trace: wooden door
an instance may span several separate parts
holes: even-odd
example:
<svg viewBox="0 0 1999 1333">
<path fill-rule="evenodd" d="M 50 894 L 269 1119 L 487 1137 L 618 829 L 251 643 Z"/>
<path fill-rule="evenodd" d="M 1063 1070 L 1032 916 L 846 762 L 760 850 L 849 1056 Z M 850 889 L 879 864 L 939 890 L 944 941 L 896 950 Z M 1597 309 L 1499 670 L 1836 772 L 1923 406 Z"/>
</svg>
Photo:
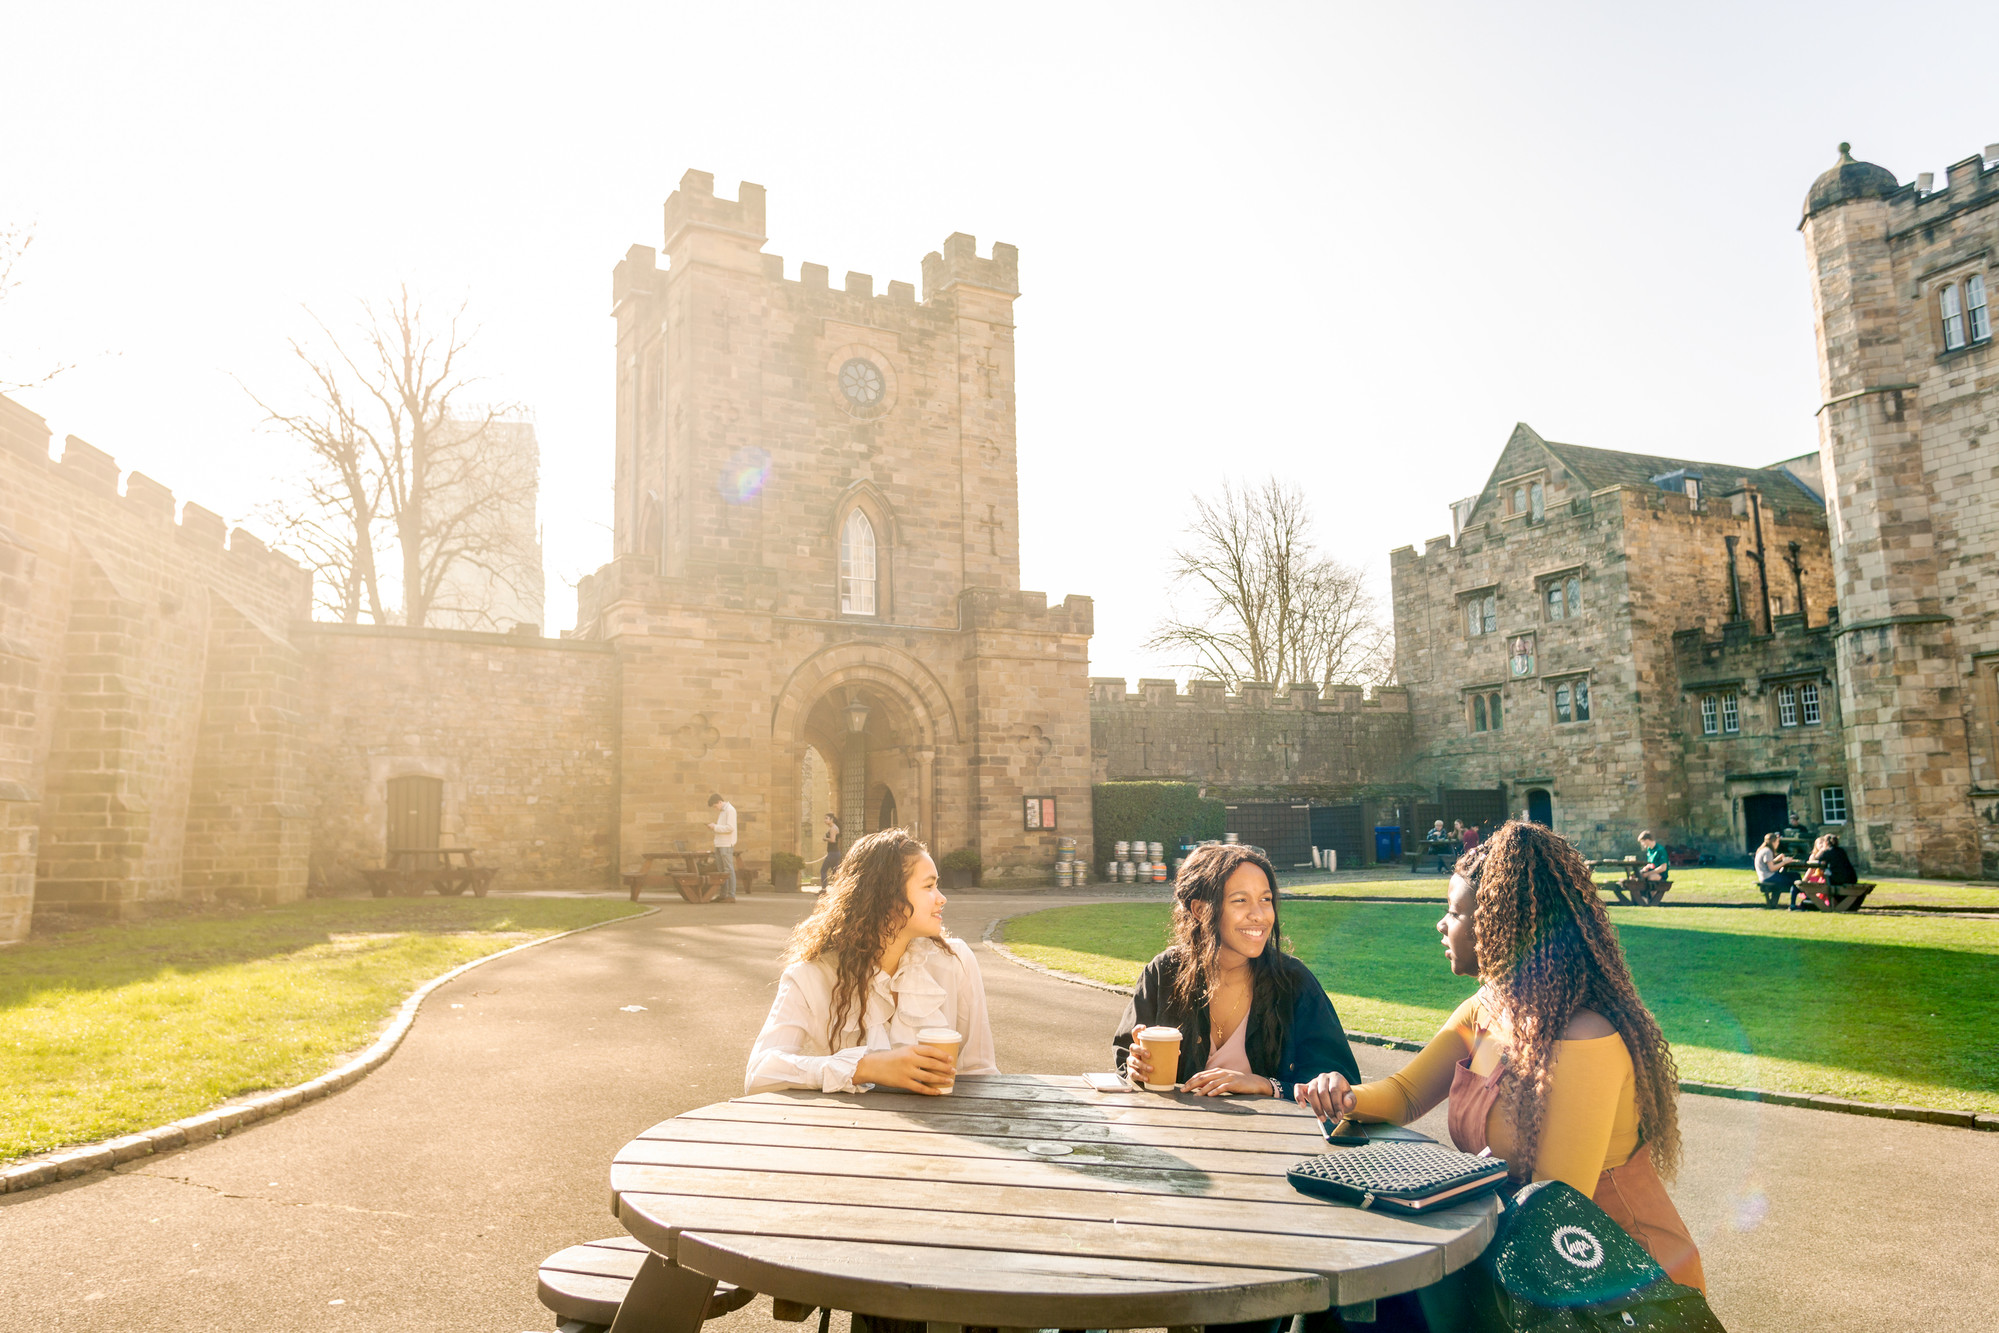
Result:
<svg viewBox="0 0 1999 1333">
<path fill-rule="evenodd" d="M 1757 794 L 1743 797 L 1743 813 L 1746 841 L 1745 849 L 1752 857 L 1767 833 L 1783 831 L 1789 824 L 1788 798 L 1781 794 Z"/>
<path fill-rule="evenodd" d="M 1527 792 L 1527 811 L 1529 821 L 1545 826 L 1552 827 L 1552 797 L 1546 790 L 1537 788 Z"/>
<path fill-rule="evenodd" d="M 436 778 L 421 776 L 406 776 L 389 780 L 387 787 L 387 814 L 386 847 L 391 854 L 400 849 L 430 849 L 440 846 L 442 781 Z M 391 856 L 390 865 L 412 869 L 435 869 L 438 858 L 434 854 L 397 860 Z"/>
</svg>

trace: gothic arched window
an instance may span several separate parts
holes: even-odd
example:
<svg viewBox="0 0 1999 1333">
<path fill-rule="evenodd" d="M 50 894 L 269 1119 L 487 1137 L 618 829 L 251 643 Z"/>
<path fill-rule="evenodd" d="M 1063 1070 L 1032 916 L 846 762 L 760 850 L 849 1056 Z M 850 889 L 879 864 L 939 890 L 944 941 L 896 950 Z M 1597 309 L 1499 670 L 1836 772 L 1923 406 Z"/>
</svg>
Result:
<svg viewBox="0 0 1999 1333">
<path fill-rule="evenodd" d="M 840 544 L 840 609 L 843 614 L 877 615 L 877 545 L 874 527 L 864 512 L 857 508 L 851 511 L 842 528 Z"/>
</svg>

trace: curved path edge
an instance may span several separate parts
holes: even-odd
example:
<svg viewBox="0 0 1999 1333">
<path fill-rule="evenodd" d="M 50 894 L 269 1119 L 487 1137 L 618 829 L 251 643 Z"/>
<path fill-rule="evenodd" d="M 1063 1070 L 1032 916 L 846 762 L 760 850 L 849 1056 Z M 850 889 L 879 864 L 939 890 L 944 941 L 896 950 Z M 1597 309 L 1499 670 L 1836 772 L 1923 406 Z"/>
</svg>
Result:
<svg viewBox="0 0 1999 1333">
<path fill-rule="evenodd" d="M 656 907 L 531 940 L 471 960 L 434 977 L 417 988 L 402 1003 L 379 1037 L 357 1057 L 310 1081 L 176 1120 L 156 1128 L 58 1152 L 33 1161 L 0 1170 L 0 1196 L 71 1179 L 134 1159 L 199 1143 L 323 1098 L 360 1080 L 388 1060 L 410 1029 L 424 1000 L 436 989 L 479 966 L 560 939 L 657 914 L 662 909 Z"/>
<path fill-rule="evenodd" d="M 1818 1094 L 1793 1093 L 1680 1079 L 1678 1088 L 1685 1093 L 1863 1116 L 1933 1124 L 1989 1132 L 1999 1132 L 1999 1114 L 1978 1113 L 1857 1101 Z M 990 920 L 980 941 L 1006 960 L 1062 981 L 1129 996 L 1133 988 L 1110 984 L 1034 962 L 1007 948 L 995 935 L 1006 922 L 1029 912 L 1017 912 Z M 1349 1029 L 1345 1032 L 1350 1041 L 1411 1052 L 1423 1050 L 1423 1042 Z"/>
</svg>

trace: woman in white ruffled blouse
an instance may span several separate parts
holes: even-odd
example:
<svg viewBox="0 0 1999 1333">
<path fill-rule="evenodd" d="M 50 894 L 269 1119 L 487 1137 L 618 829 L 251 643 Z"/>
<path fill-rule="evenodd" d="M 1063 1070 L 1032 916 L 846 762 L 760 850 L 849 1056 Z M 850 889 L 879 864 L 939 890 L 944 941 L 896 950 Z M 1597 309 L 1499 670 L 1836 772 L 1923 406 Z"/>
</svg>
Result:
<svg viewBox="0 0 1999 1333">
<path fill-rule="evenodd" d="M 854 842 L 811 915 L 793 931 L 777 996 L 748 1060 L 745 1093 L 794 1088 L 850 1093 L 885 1086 L 934 1095 L 951 1086 L 956 1076 L 998 1073 L 980 970 L 970 947 L 945 930 L 937 869 L 923 844 L 904 830 L 889 828 Z M 916 1042 L 924 1028 L 954 1028 L 964 1039 L 955 1063 L 946 1051 Z"/>
</svg>

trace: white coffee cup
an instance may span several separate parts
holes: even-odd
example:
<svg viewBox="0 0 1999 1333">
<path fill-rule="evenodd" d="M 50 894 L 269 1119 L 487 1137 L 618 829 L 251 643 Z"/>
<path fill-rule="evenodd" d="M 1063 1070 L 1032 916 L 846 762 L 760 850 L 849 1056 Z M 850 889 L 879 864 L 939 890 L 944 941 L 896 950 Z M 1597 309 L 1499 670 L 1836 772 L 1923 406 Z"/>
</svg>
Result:
<svg viewBox="0 0 1999 1333">
<path fill-rule="evenodd" d="M 1134 1033 L 1134 1040 L 1144 1048 L 1151 1061 L 1153 1080 L 1159 1080 L 1163 1074 L 1163 1081 L 1148 1081 L 1144 1085 L 1147 1091 L 1174 1091 L 1177 1087 L 1177 1073 L 1182 1035 L 1178 1028 L 1154 1025 L 1141 1028 Z"/>
<path fill-rule="evenodd" d="M 944 1028 L 924 1028 L 917 1033 L 918 1044 L 930 1046 L 948 1051 L 955 1062 L 963 1041 L 963 1035 L 954 1029 Z M 955 1073 L 952 1082 L 942 1087 L 940 1091 L 945 1094 L 951 1093 L 955 1086 Z"/>
</svg>

